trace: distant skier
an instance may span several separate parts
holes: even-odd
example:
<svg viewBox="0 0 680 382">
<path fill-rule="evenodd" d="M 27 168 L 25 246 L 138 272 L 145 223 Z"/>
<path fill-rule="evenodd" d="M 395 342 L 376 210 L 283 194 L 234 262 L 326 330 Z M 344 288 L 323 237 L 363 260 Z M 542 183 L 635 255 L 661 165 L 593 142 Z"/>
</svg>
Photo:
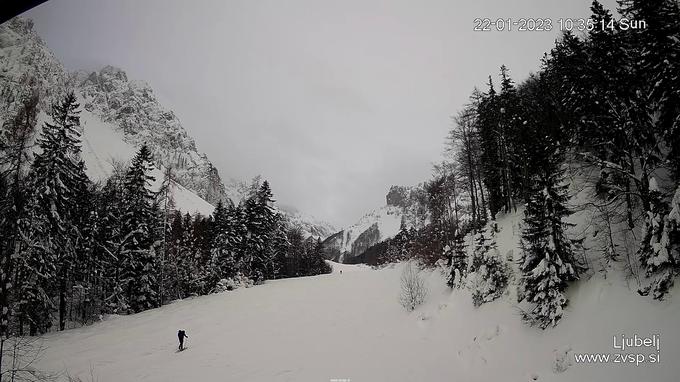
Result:
<svg viewBox="0 0 680 382">
<path fill-rule="evenodd" d="M 340 270 L 340 274 L 342 274 L 342 270 Z"/>
<path fill-rule="evenodd" d="M 188 338 L 184 330 L 179 330 L 178 333 L 179 345 L 179 349 L 177 350 L 181 351 L 184 350 L 183 341 L 184 343 L 184 338 Z"/>
</svg>

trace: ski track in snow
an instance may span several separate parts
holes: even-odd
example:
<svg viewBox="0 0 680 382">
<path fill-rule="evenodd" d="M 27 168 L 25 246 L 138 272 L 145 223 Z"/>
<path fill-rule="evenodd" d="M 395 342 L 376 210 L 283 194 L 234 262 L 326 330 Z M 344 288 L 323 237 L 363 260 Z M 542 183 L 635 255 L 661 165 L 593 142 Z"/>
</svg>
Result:
<svg viewBox="0 0 680 382">
<path fill-rule="evenodd" d="M 677 303 L 654 303 L 625 288 L 624 284 L 594 277 L 569 292 L 572 305 L 557 328 L 544 331 L 523 325 L 508 296 L 475 309 L 467 291 L 449 291 L 439 270 L 425 272 L 430 290 L 427 303 L 411 313 L 404 312 L 397 300 L 401 265 L 375 270 L 368 267 L 334 264 L 334 273 L 312 277 L 271 281 L 261 286 L 178 301 L 160 308 L 129 316 L 114 317 L 91 326 L 47 335 L 45 339 L 46 351 L 38 367 L 53 371 L 68 369 L 69 374 L 88 380 L 91 365 L 100 381 L 328 381 L 335 378 L 356 381 L 674 381 L 679 373 L 680 339 L 677 320 L 680 315 Z M 612 352 L 612 334 L 660 334 L 662 363 L 657 365 L 635 365 L 574 364 L 573 352 Z M 178 328 L 187 330 L 187 351 L 176 353 Z"/>
</svg>

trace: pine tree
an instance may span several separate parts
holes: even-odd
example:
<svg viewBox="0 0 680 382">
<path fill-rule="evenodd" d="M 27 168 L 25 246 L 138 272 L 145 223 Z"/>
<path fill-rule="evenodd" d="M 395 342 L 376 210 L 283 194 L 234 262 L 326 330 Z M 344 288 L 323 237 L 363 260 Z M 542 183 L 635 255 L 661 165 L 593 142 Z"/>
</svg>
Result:
<svg viewBox="0 0 680 382">
<path fill-rule="evenodd" d="M 99 311 L 99 302 L 100 298 L 98 288 L 101 283 L 99 272 L 102 268 L 102 264 L 105 259 L 104 254 L 97 241 L 99 234 L 99 219 L 97 215 L 97 189 L 94 184 L 88 183 L 87 187 L 83 187 L 77 190 L 76 196 L 80 209 L 74 212 L 73 223 L 78 231 L 77 240 L 74 244 L 75 253 L 74 266 L 72 272 L 70 303 L 69 311 L 71 316 L 86 325 Z"/>
<path fill-rule="evenodd" d="M 163 306 L 169 288 L 173 288 L 174 281 L 169 273 L 173 271 L 171 262 L 169 258 L 169 236 L 172 222 L 171 216 L 175 206 L 172 194 L 172 189 L 174 182 L 174 176 L 172 167 L 166 167 L 160 189 L 156 194 L 156 204 L 158 209 L 162 216 L 158 229 L 162 242 L 162 247 L 160 250 L 160 259 L 158 268 L 159 272 L 158 276 L 159 290 L 159 304 Z"/>
<path fill-rule="evenodd" d="M 214 287 L 218 281 L 217 277 L 216 268 L 211 262 L 204 257 L 199 245 L 201 233 L 200 226 L 197 222 L 200 218 L 198 215 L 194 219 L 189 213 L 185 213 L 181 218 L 183 234 L 180 240 L 178 258 L 178 273 L 182 279 L 182 296 L 198 295 L 209 293 L 210 289 Z"/>
<path fill-rule="evenodd" d="M 170 226 L 167 239 L 167 252 L 168 256 L 167 263 L 168 274 L 167 293 L 170 296 L 175 296 L 180 299 L 185 297 L 190 275 L 190 265 L 188 261 L 187 252 L 185 245 L 185 228 L 183 224 L 183 216 L 179 210 L 174 210 L 170 219 Z"/>
<path fill-rule="evenodd" d="M 484 185 L 487 189 L 489 210 L 491 217 L 495 218 L 496 214 L 502 209 L 505 204 L 505 199 L 503 195 L 503 181 L 501 169 L 505 166 L 500 155 L 499 137 L 498 132 L 500 107 L 498 94 L 496 92 L 491 77 L 489 76 L 487 93 L 482 96 L 478 108 L 477 132 L 480 138 L 481 158 L 481 165 Z"/>
<path fill-rule="evenodd" d="M 276 214 L 273 208 L 273 196 L 268 182 L 264 181 L 259 188 L 255 195 L 247 200 L 245 206 L 245 216 L 246 226 L 248 231 L 246 236 L 245 273 L 250 276 L 258 283 L 264 281 L 265 277 L 271 273 L 274 256 L 272 245 L 272 238 L 275 231 L 276 223 Z"/>
<path fill-rule="evenodd" d="M 651 196 L 652 200 L 651 209 L 647 214 L 645 221 L 644 234 L 638 253 L 641 260 L 641 264 L 645 269 L 646 276 L 653 279 L 649 286 L 640 289 L 640 294 L 646 295 L 651 291 L 654 299 L 663 300 L 669 289 L 673 286 L 675 277 L 680 273 L 680 186 L 676 191 L 670 207 L 665 203 L 656 185 L 656 181 L 653 181 Z"/>
<path fill-rule="evenodd" d="M 77 247 L 75 246 L 81 235 L 77 220 L 82 211 L 78 198 L 82 196 L 88 186 L 89 181 L 84 171 L 84 165 L 80 157 L 79 106 L 73 93 L 69 93 L 62 101 L 54 105 L 51 116 L 54 123 L 46 122 L 41 136 L 38 141 L 41 151 L 35 158 L 31 171 L 33 195 L 29 203 L 29 216 L 24 224 L 25 230 L 33 230 L 24 237 L 31 237 L 33 242 L 27 244 L 24 274 L 37 273 L 29 278 L 24 286 L 35 301 L 35 306 L 48 307 L 51 303 L 44 300 L 49 298 L 49 291 L 57 290 L 59 302 L 59 330 L 65 330 L 67 289 L 75 264 Z M 44 323 L 34 322 L 40 328 L 46 328 Z M 36 321 L 49 316 L 41 313 Z"/>
<path fill-rule="evenodd" d="M 285 272 L 287 277 L 298 277 L 304 275 L 302 268 L 303 259 L 305 255 L 304 240 L 301 230 L 297 227 L 291 227 L 287 232 L 288 252 L 286 258 L 287 258 Z"/>
<path fill-rule="evenodd" d="M 627 86 L 631 92 L 639 92 L 640 96 L 634 106 L 640 108 L 640 117 L 645 117 L 644 112 L 650 112 L 653 133 L 662 133 L 670 149 L 667 155 L 667 161 L 676 181 L 680 180 L 680 123 L 677 117 L 680 112 L 680 78 L 677 74 L 680 68 L 680 5 L 676 0 L 619 0 L 619 13 L 630 20 L 645 21 L 645 28 L 631 28 L 623 34 L 623 49 L 630 57 L 628 69 L 636 81 L 634 86 Z M 643 125 L 640 129 L 649 128 Z"/>
<path fill-rule="evenodd" d="M 285 219 L 280 215 L 277 220 L 277 225 L 272 240 L 272 246 L 274 253 L 274 261 L 275 265 L 274 269 L 273 278 L 280 278 L 289 276 L 288 271 L 288 255 L 290 248 L 290 244 L 288 240 L 287 229 L 288 231 L 288 225 Z"/>
<path fill-rule="evenodd" d="M 525 314 L 525 319 L 543 328 L 556 325 L 562 316 L 567 300 L 563 293 L 569 281 L 577 279 L 580 267 L 575 260 L 572 245 L 564 233 L 569 225 L 562 220 L 570 213 L 565 206 L 567 199 L 566 187 L 561 184 L 561 172 L 556 166 L 551 170 L 546 170 L 546 175 L 536 182 L 537 187 L 526 205 L 524 222 L 525 226 L 522 233 L 522 254 L 520 262 L 520 269 L 522 273 L 518 290 L 518 299 L 534 304 L 532 311 Z"/>
<path fill-rule="evenodd" d="M 383 258 L 379 259 L 381 263 L 391 263 L 403 261 L 409 259 L 411 255 L 412 238 L 406 224 L 405 217 L 402 215 L 400 226 L 400 231 L 390 241 L 386 252 Z"/>
<path fill-rule="evenodd" d="M 477 234 L 476 243 L 473 259 L 473 263 L 478 262 L 476 267 L 474 276 L 475 280 L 472 293 L 473 305 L 478 306 L 484 303 L 495 300 L 503 294 L 508 284 L 508 275 L 509 271 L 506 263 L 501 257 L 497 247 L 496 238 L 497 227 L 496 223 L 492 221 L 487 232 L 486 227 Z"/>
<path fill-rule="evenodd" d="M 472 255 L 470 259 L 468 270 L 471 273 L 477 272 L 483 263 L 484 254 L 490 250 L 490 244 L 489 239 L 486 232 L 486 228 L 481 228 L 475 235 L 473 240 L 474 242 L 474 246 Z"/>
<path fill-rule="evenodd" d="M 211 251 L 213 257 L 211 260 L 211 266 L 215 268 L 211 270 L 217 273 L 217 280 L 232 277 L 237 273 L 236 260 L 236 254 L 240 240 L 235 229 L 238 222 L 234 221 L 235 215 L 226 209 L 220 200 L 213 214 L 213 223 L 215 231 Z"/>
<path fill-rule="evenodd" d="M 132 311 L 137 312 L 152 308 L 157 306 L 156 278 L 157 270 L 157 262 L 155 244 L 157 237 L 155 230 L 157 226 L 158 212 L 154 207 L 154 196 L 148 187 L 154 179 L 150 174 L 153 165 L 151 153 L 147 146 L 143 145 L 133 159 L 124 181 L 124 205 L 123 226 L 125 230 L 123 247 L 121 251 L 122 259 L 123 282 L 127 291 L 128 300 Z"/>
<path fill-rule="evenodd" d="M 311 261 L 309 275 L 315 275 L 331 273 L 332 272 L 332 268 L 325 260 L 323 256 L 323 245 L 320 239 L 317 239 L 312 249 L 311 254 Z"/>
<path fill-rule="evenodd" d="M 101 220 L 97 241 L 104 253 L 103 270 L 105 282 L 103 289 L 104 296 L 102 300 L 106 301 L 105 309 L 106 313 L 121 313 L 127 311 L 129 305 L 122 280 L 123 272 L 123 247 L 125 243 L 127 231 L 123 224 L 124 210 L 124 175 L 115 173 L 107 179 L 101 193 L 97 209 L 97 214 Z"/>
</svg>

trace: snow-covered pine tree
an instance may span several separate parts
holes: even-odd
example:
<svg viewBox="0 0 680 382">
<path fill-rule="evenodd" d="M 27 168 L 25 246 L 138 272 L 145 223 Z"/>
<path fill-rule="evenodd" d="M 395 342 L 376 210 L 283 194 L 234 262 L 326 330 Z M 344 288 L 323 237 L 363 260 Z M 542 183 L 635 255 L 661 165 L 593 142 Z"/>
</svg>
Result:
<svg viewBox="0 0 680 382">
<path fill-rule="evenodd" d="M 383 257 L 380 258 L 380 263 L 387 263 L 404 261 L 410 258 L 410 251 L 412 242 L 412 238 L 406 224 L 404 216 L 402 216 L 400 231 L 390 241 L 386 252 Z"/>
<path fill-rule="evenodd" d="M 495 300 L 503 294 L 507 287 L 509 270 L 507 265 L 498 250 L 496 240 L 497 225 L 493 220 L 489 226 L 488 230 L 485 228 L 480 231 L 473 259 L 477 258 L 480 263 L 475 271 L 475 282 L 473 286 L 472 297 L 474 306 L 480 306 L 481 304 Z"/>
<path fill-rule="evenodd" d="M 451 253 L 451 270 L 446 284 L 450 287 L 459 287 L 463 286 L 463 281 L 467 275 L 468 261 L 468 257 L 464 237 L 459 230 L 455 235 L 451 246 L 449 249 Z"/>
<path fill-rule="evenodd" d="M 313 261 L 313 255 L 315 240 L 311 237 L 307 237 L 303 243 L 303 255 L 300 264 L 300 272 L 301 276 L 306 276 L 311 274 L 312 265 Z"/>
<path fill-rule="evenodd" d="M 491 246 L 496 243 L 491 243 L 490 238 L 487 232 L 487 225 L 478 230 L 473 239 L 474 243 L 473 251 L 467 271 L 471 273 L 477 272 L 481 266 L 484 262 L 484 255 L 492 248 Z"/>
<path fill-rule="evenodd" d="M 182 220 L 182 213 L 178 210 L 174 210 L 169 218 L 170 224 L 166 239 L 167 251 L 167 257 L 166 261 L 167 265 L 167 273 L 166 292 L 168 296 L 173 296 L 180 299 L 184 297 L 184 292 L 187 282 L 187 267 L 182 264 L 185 259 L 184 243 L 183 241 L 185 232 Z"/>
<path fill-rule="evenodd" d="M 216 281 L 225 278 L 232 278 L 237 272 L 235 255 L 240 240 L 236 235 L 233 219 L 233 215 L 230 216 L 229 212 L 220 201 L 213 213 L 214 237 L 211 248 L 211 263 L 210 270 L 216 274 Z"/>
<path fill-rule="evenodd" d="M 226 229 L 228 222 L 227 223 L 228 218 L 228 214 L 227 207 L 225 207 L 224 203 L 220 200 L 214 210 L 212 215 L 213 219 L 213 225 L 215 232 L 215 236 Z"/>
<path fill-rule="evenodd" d="M 243 256 L 238 267 L 240 272 L 249 277 L 253 274 L 253 264 L 255 256 L 255 252 L 259 252 L 263 246 L 259 236 L 259 221 L 257 213 L 257 203 L 255 195 L 244 200 L 242 209 L 243 213 L 244 223 L 246 227 L 246 232 L 242 244 Z"/>
<path fill-rule="evenodd" d="M 288 226 L 288 222 L 285 216 L 280 212 L 276 212 L 274 216 L 274 221 L 270 231 L 268 248 L 269 246 L 268 264 L 265 276 L 268 279 L 273 279 L 279 277 L 284 268 L 286 252 L 288 248 L 287 238 L 285 233 Z"/>
<path fill-rule="evenodd" d="M 229 228 L 235 247 L 233 248 L 237 271 L 241 272 L 245 263 L 245 254 L 247 241 L 246 238 L 248 231 L 245 208 L 244 205 L 239 204 L 239 205 L 230 204 L 228 208 L 228 220 Z"/>
<path fill-rule="evenodd" d="M 29 213 L 23 229 L 32 231 L 24 236 L 32 238 L 33 242 L 27 243 L 24 263 L 24 274 L 28 276 L 32 271 L 37 274 L 27 277 L 24 287 L 36 304 L 46 308 L 50 303 L 49 298 L 50 292 L 57 290 L 59 302 L 59 330 L 65 329 L 67 291 L 76 260 L 76 245 L 81 235 L 77 220 L 82 213 L 82 207 L 78 199 L 88 187 L 89 180 L 84 171 L 84 165 L 81 158 L 78 104 L 75 95 L 71 92 L 66 95 L 64 99 L 53 106 L 51 115 L 53 123 L 46 122 L 38 142 L 41 152 L 36 154 L 31 171 L 32 187 L 33 194 L 29 202 Z M 49 323 L 36 323 L 40 330 L 48 327 Z M 35 319 L 43 319 L 50 316 L 42 313 Z"/>
<path fill-rule="evenodd" d="M 649 130 L 663 135 L 669 148 L 666 159 L 676 182 L 680 180 L 680 129 L 678 125 L 678 115 L 680 111 L 680 78 L 677 74 L 680 69 L 680 6 L 677 0 L 618 0 L 620 14 L 630 20 L 643 20 L 646 24 L 644 28 L 632 28 L 626 31 L 623 50 L 633 59 L 630 65 L 638 78 L 639 86 L 632 87 L 631 91 L 636 91 L 643 96 L 639 106 L 649 107 L 649 115 L 653 117 L 654 128 Z M 629 71 L 631 67 L 625 66 Z"/>
<path fill-rule="evenodd" d="M 154 196 L 149 187 L 150 182 L 155 180 L 150 173 L 153 168 L 152 155 L 147 146 L 143 145 L 133 159 L 124 181 L 124 213 L 123 217 L 124 241 L 121 252 L 123 268 L 123 276 L 121 281 L 125 285 L 131 310 L 137 312 L 152 308 L 157 306 L 156 277 L 157 258 L 154 246 L 157 239 L 155 229 L 157 225 L 158 214 L 154 207 Z"/>
<path fill-rule="evenodd" d="M 86 324 L 100 312 L 101 302 L 101 293 L 99 289 L 102 284 L 101 273 L 102 265 L 106 257 L 98 241 L 100 228 L 99 224 L 100 220 L 97 214 L 97 190 L 94 184 L 89 183 L 86 187 L 77 190 L 76 195 L 80 208 L 74 212 L 73 223 L 78 230 L 79 235 L 75 244 L 75 258 L 70 289 L 69 314 L 74 320 L 79 320 L 82 325 Z"/>
<path fill-rule="evenodd" d="M 571 213 L 566 207 L 567 197 L 566 186 L 562 185 L 562 172 L 559 168 L 557 158 L 553 157 L 552 165 L 546 164 L 545 175 L 535 182 L 537 187 L 526 205 L 524 223 L 522 234 L 522 254 L 520 260 L 521 279 L 518 288 L 518 300 L 534 304 L 534 308 L 523 316 L 526 320 L 543 328 L 556 325 L 562 316 L 567 300 L 563 293 L 567 286 L 567 282 L 577 279 L 580 268 L 575 259 L 572 245 L 565 232 L 569 224 L 562 220 Z"/>
<path fill-rule="evenodd" d="M 187 212 L 183 218 L 182 222 L 185 237 L 182 245 L 183 251 L 183 258 L 182 262 L 188 266 L 182 272 L 187 276 L 184 293 L 186 295 L 200 295 L 211 293 L 217 281 L 217 276 L 216 267 L 212 265 L 211 247 L 214 240 L 214 232 L 213 221 L 211 217 L 205 218 L 199 214 L 192 216 Z"/>
<path fill-rule="evenodd" d="M 499 123 L 499 98 L 493 84 L 491 76 L 488 77 L 488 89 L 486 93 L 482 95 L 478 108 L 477 132 L 480 138 L 480 146 L 481 150 L 480 161 L 482 169 L 483 182 L 487 192 L 488 197 L 489 211 L 492 218 L 503 208 L 505 199 L 503 196 L 503 182 L 500 169 L 503 165 L 501 162 L 497 130 Z"/>
<path fill-rule="evenodd" d="M 288 226 L 286 219 L 281 216 L 277 217 L 277 223 L 272 240 L 272 246 L 274 253 L 275 268 L 272 277 L 275 278 L 279 278 L 287 276 L 288 250 L 289 252 L 290 245 L 287 234 Z"/>
<path fill-rule="evenodd" d="M 332 272 L 332 268 L 325 260 L 323 256 L 324 251 L 323 246 L 321 239 L 317 239 L 312 249 L 311 258 L 310 270 L 309 275 L 315 275 L 331 273 Z"/>
<path fill-rule="evenodd" d="M 295 277 L 302 276 L 302 269 L 303 257 L 305 256 L 304 239 L 300 227 L 292 227 L 287 230 L 288 251 L 286 258 L 286 262 L 285 273 L 287 277 Z"/>
<path fill-rule="evenodd" d="M 264 181 L 259 188 L 255 195 L 247 200 L 245 206 L 245 219 L 248 232 L 246 236 L 246 250 L 245 255 L 247 267 L 246 274 L 253 278 L 256 283 L 262 282 L 267 275 L 271 273 L 272 265 L 274 254 L 272 247 L 272 240 L 276 225 L 276 213 L 273 207 L 274 202 L 272 193 L 268 182 Z"/>
<path fill-rule="evenodd" d="M 172 167 L 166 167 L 163 174 L 163 178 L 160 189 L 156 194 L 156 205 L 161 217 L 158 221 L 159 225 L 158 229 L 162 244 L 161 248 L 159 249 L 160 257 L 158 269 L 159 273 L 157 279 L 159 286 L 159 304 L 163 305 L 166 299 L 167 289 L 172 289 L 176 281 L 173 279 L 172 266 L 169 253 L 169 238 L 172 221 L 172 213 L 175 208 L 175 203 L 172 194 L 172 187 L 174 183 L 174 175 Z"/>
<path fill-rule="evenodd" d="M 189 213 L 185 213 L 181 218 L 182 233 L 178 247 L 178 275 L 181 279 L 181 290 L 182 296 L 188 296 L 208 293 L 218 280 L 217 279 L 215 269 L 210 262 L 206 262 L 198 245 L 199 241 L 198 237 L 199 233 L 192 217 Z"/>
<path fill-rule="evenodd" d="M 122 273 L 123 259 L 122 252 L 126 231 L 123 226 L 124 208 L 124 175 L 114 172 L 107 180 L 100 194 L 97 210 L 97 214 L 100 218 L 98 236 L 97 241 L 105 255 L 102 263 L 104 278 L 104 299 L 105 303 L 104 310 L 108 313 L 120 313 L 128 310 L 128 302 L 126 292 L 122 280 Z"/>
<path fill-rule="evenodd" d="M 680 273 L 680 186 L 676 191 L 670 207 L 664 201 L 654 178 L 653 177 L 650 185 L 651 195 L 651 211 L 648 211 L 645 221 L 644 234 L 638 253 L 642 265 L 646 271 L 646 276 L 652 278 L 651 285 L 641 289 L 639 293 L 646 295 L 651 291 L 654 299 L 662 300 L 673 285 L 675 277 Z"/>
</svg>

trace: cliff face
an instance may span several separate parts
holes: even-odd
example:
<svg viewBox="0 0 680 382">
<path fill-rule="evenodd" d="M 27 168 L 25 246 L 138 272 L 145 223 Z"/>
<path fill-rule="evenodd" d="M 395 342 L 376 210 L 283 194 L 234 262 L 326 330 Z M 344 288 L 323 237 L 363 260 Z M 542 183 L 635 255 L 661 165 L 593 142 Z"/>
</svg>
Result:
<svg viewBox="0 0 680 382">
<path fill-rule="evenodd" d="M 13 115 L 21 99 L 31 93 L 35 94 L 39 97 L 41 109 L 47 110 L 51 104 L 53 99 L 63 96 L 69 84 L 69 77 L 62 64 L 48 48 L 34 30 L 32 21 L 24 18 L 14 18 L 0 25 L 0 118 L 4 121 L 8 116 Z"/>
<path fill-rule="evenodd" d="M 377 222 L 372 225 L 366 230 L 361 233 L 354 241 L 351 246 L 350 257 L 355 257 L 360 255 L 366 251 L 369 247 L 375 244 L 380 241 L 381 235 L 378 223 Z"/>
<path fill-rule="evenodd" d="M 127 141 L 136 146 L 146 143 L 152 151 L 156 160 L 166 168 L 172 168 L 176 180 L 213 205 L 226 198 L 227 194 L 219 173 L 209 160 L 206 155 L 198 152 L 193 138 L 189 135 L 173 112 L 164 108 L 157 99 L 149 85 L 140 81 L 131 81 L 123 70 L 111 66 L 107 66 L 97 72 L 86 73 L 81 72 L 75 73 L 75 84 L 82 97 L 82 106 L 105 121 L 118 125 L 123 132 Z"/>
</svg>

